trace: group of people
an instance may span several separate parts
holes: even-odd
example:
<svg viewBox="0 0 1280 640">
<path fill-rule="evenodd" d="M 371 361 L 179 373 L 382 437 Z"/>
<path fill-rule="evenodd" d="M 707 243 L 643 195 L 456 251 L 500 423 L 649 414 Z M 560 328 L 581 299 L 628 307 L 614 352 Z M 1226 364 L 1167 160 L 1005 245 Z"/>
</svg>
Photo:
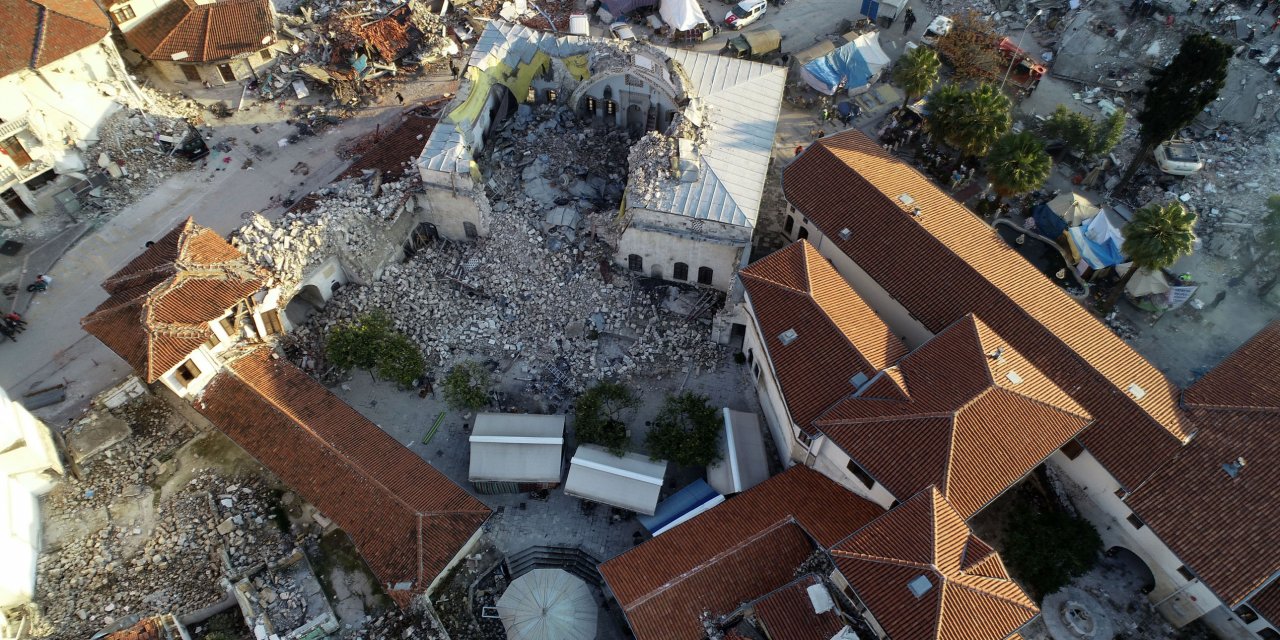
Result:
<svg viewBox="0 0 1280 640">
<path fill-rule="evenodd" d="M 6 315 L 0 321 L 0 334 L 12 341 L 16 342 L 16 335 L 25 330 L 27 323 L 20 315 L 15 312 Z"/>
</svg>

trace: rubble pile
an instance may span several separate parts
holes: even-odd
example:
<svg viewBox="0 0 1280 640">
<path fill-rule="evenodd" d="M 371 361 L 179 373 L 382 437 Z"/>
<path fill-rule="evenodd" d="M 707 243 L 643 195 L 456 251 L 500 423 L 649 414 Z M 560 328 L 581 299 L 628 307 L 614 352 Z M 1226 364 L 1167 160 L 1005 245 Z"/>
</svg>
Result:
<svg viewBox="0 0 1280 640">
<path fill-rule="evenodd" d="M 628 162 L 631 169 L 628 188 L 646 204 L 660 194 L 667 181 L 672 178 L 670 158 L 676 153 L 673 139 L 659 132 L 649 132 L 632 147 L 628 157 Z"/>
<path fill-rule="evenodd" d="M 406 612 L 393 608 L 377 617 L 368 620 L 363 628 L 349 632 L 345 637 L 351 640 L 374 640 L 389 639 L 428 640 L 446 637 L 439 626 L 424 611 L 417 609 Z"/>
<path fill-rule="evenodd" d="M 190 169 L 194 165 L 176 154 L 178 144 L 189 135 L 197 135 L 182 115 L 164 115 L 144 110 L 123 109 L 106 118 L 98 127 L 98 140 L 88 148 L 84 156 L 94 173 L 105 170 L 109 178 L 86 199 L 87 204 L 107 213 L 114 213 L 149 193 L 173 173 Z"/>
<path fill-rule="evenodd" d="M 233 234 L 232 244 L 270 272 L 270 286 L 281 286 L 286 292 L 296 289 L 304 274 L 331 255 L 354 256 L 384 249 L 380 235 L 402 211 L 416 180 L 411 179 L 383 184 L 373 176 L 337 182 L 319 191 L 275 222 L 257 215 Z M 345 261 L 346 266 L 359 281 L 373 280 L 374 274 L 361 270 L 361 261 Z"/>
</svg>

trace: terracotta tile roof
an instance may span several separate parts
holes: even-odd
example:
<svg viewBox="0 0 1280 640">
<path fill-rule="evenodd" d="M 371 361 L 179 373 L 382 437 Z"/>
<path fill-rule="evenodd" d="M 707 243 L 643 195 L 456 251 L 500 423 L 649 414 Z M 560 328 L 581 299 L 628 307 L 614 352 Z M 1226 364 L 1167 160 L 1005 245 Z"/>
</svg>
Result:
<svg viewBox="0 0 1280 640">
<path fill-rule="evenodd" d="M 374 575 L 402 607 L 415 595 L 424 592 L 491 514 L 488 508 L 289 362 L 274 358 L 272 349 L 263 346 L 234 361 L 214 378 L 195 405 L 214 425 L 342 528 L 350 537 Z M 399 583 L 412 583 L 408 588 L 393 588 Z"/>
<path fill-rule="evenodd" d="M 397 180 L 407 175 L 417 175 L 417 169 L 413 161 L 422 153 L 426 138 L 430 135 L 439 119 L 409 112 L 398 127 L 383 131 L 374 145 L 358 157 L 338 178 L 343 179 L 361 176 L 365 170 L 375 170 L 381 172 L 391 180 Z"/>
<path fill-rule="evenodd" d="M 889 389 L 898 389 L 904 399 L 895 401 L 861 395 L 844 399 L 816 420 L 815 425 L 864 469 L 901 499 L 934 484 L 965 519 L 978 511 L 1086 427 L 1091 419 L 1087 411 L 1048 379 L 981 320 L 969 314 L 904 358 L 899 366 L 889 369 L 902 377 L 899 383 L 875 381 Z"/>
<path fill-rule="evenodd" d="M 811 244 L 802 240 L 756 262 L 739 272 L 789 410 L 796 423 L 804 428 L 827 407 L 857 390 L 850 381 L 858 372 L 869 378 L 907 354 L 906 347 L 817 251 Z M 793 329 L 798 337 L 789 344 L 783 345 L 780 334 Z"/>
<path fill-rule="evenodd" d="M 168 635 L 164 633 L 163 627 L 157 618 L 152 617 L 143 619 L 131 627 L 108 634 L 101 640 L 168 640 Z"/>
<path fill-rule="evenodd" d="M 974 536 L 965 523 L 937 490 L 929 487 L 831 548 L 833 561 L 882 628 L 893 640 L 1004 640 L 1039 614 L 1034 602 L 1010 579 L 997 554 Z M 921 594 L 917 596 L 910 585 L 919 583 Z"/>
<path fill-rule="evenodd" d="M 843 251 L 929 330 L 937 333 L 966 314 L 975 312 L 1097 419 L 1080 439 L 1123 485 L 1131 489 L 1156 470 L 1160 461 L 1172 456 L 1191 430 L 1177 403 L 1178 390 L 1160 372 L 1023 259 L 988 226 L 911 167 L 893 157 L 860 132 L 853 130 L 820 139 L 784 171 L 785 197 Z M 1140 401 L 1125 390 L 1135 383 L 1146 393 Z M 845 241 L 837 232 L 845 227 L 857 230 Z M 898 201 L 903 193 L 913 199 L 909 206 Z M 909 214 L 914 207 L 922 210 L 919 217 Z"/>
<path fill-rule="evenodd" d="M 214 335 L 207 323 L 221 317 L 240 301 L 260 290 L 264 282 L 264 274 L 215 232 L 195 224 L 190 217 L 102 283 L 111 296 L 82 320 L 83 327 L 123 358 L 150 383 L 181 362 Z"/>
<path fill-rule="evenodd" d="M 25 69 L 35 69 L 49 64 L 103 40 L 110 33 L 111 25 L 105 13 L 91 0 L 0 0 L 0 14 L 5 17 L 0 23 L 0 77 Z"/>
<path fill-rule="evenodd" d="M 171 61 L 175 54 L 187 53 L 181 62 L 198 63 L 227 60 L 239 54 L 255 52 L 264 47 L 263 39 L 275 33 L 275 15 L 268 0 L 222 0 L 207 4 L 198 4 L 193 0 L 173 0 L 124 33 L 127 42 L 149 59 Z"/>
<path fill-rule="evenodd" d="M 1232 608 L 1280 571 L 1280 543 L 1273 524 L 1280 519 L 1280 394 L 1280 320 L 1270 324 L 1187 390 L 1184 398 L 1199 429 L 1194 439 L 1163 469 L 1127 498 L 1128 505 L 1208 587 Z M 1239 458 L 1245 466 L 1236 469 Z"/>
<path fill-rule="evenodd" d="M 701 638 L 706 634 L 698 618 L 705 609 L 719 616 L 792 580 L 795 570 L 814 548 L 810 537 L 825 548 L 884 512 L 881 508 L 847 491 L 811 468 L 796 466 L 645 543 L 600 565 L 600 570 L 639 640 Z"/>
<path fill-rule="evenodd" d="M 1270 622 L 1273 626 L 1280 625 L 1280 580 L 1274 580 L 1248 600 L 1251 607 Z"/>
<path fill-rule="evenodd" d="M 821 613 L 816 613 L 807 592 L 809 586 L 823 584 L 815 575 L 807 575 L 757 601 L 754 605 L 755 615 L 770 640 L 829 640 L 846 625 L 834 609 Z"/>
</svg>

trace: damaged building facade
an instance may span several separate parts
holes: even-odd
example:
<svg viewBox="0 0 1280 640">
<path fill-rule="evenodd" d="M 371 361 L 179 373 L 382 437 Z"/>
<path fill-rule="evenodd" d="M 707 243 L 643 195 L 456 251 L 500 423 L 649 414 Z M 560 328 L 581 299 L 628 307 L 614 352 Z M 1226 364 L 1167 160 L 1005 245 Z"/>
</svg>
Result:
<svg viewBox="0 0 1280 640">
<path fill-rule="evenodd" d="M 1273 324 L 1185 392 L 1009 247 L 991 228 L 919 173 L 856 130 L 820 139 L 785 170 L 784 183 L 792 245 L 743 269 L 745 301 L 723 312 L 721 321 L 745 324 L 744 349 L 770 431 L 785 462 L 807 465 L 881 507 L 891 507 L 932 483 L 966 520 L 1044 463 L 1061 480 L 1074 504 L 1097 528 L 1108 551 L 1130 550 L 1152 570 L 1150 602 L 1177 627 L 1200 619 L 1225 638 L 1274 637 L 1280 621 L 1280 553 L 1270 544 L 1280 443 L 1274 423 L 1280 324 Z M 941 285 L 965 295 L 938 295 Z"/>
<path fill-rule="evenodd" d="M 277 53 L 284 44 L 276 38 L 277 18 L 270 0 L 224 0 L 216 2 L 198 2 L 194 0 L 171 0 L 158 6 L 151 0 L 110 3 L 109 10 L 128 44 L 155 67 L 166 79 L 177 84 L 198 83 L 221 85 L 257 77 L 261 70 L 275 64 Z"/>
<path fill-rule="evenodd" d="M 255 458 L 348 535 L 383 589 L 402 608 L 437 586 L 443 576 L 479 541 L 489 509 L 275 351 L 274 337 L 290 327 L 279 306 L 279 287 L 268 286 L 267 273 L 215 233 L 187 219 L 102 284 L 111 296 L 82 321 L 84 328 L 127 361 L 148 382 L 174 402 L 190 403 L 206 421 Z"/>
<path fill-rule="evenodd" d="M 70 0 L 55 3 L 26 0 L 4 0 L 0 3 L 5 19 L 0 26 L 0 39 L 6 44 L 0 57 L 0 132 L 0 226 L 16 227 L 24 216 L 57 209 L 57 194 L 65 189 L 69 181 L 85 179 L 86 161 L 81 154 L 101 121 L 120 107 L 115 98 L 125 91 L 136 90 L 110 37 L 110 22 L 92 0 Z"/>
<path fill-rule="evenodd" d="M 428 140 L 417 163 L 423 180 L 422 216 L 441 236 L 461 240 L 489 234 L 490 198 L 484 194 L 489 176 L 480 158 L 489 140 L 512 118 L 546 105 L 569 108 L 580 126 L 625 131 L 631 142 L 626 176 L 604 176 L 605 185 L 592 185 L 575 175 L 528 175 L 521 188 L 541 215 L 574 218 L 585 213 L 573 199 L 585 191 L 612 189 L 620 196 L 616 214 L 610 210 L 611 228 L 597 231 L 612 238 L 615 264 L 638 274 L 729 290 L 737 269 L 748 261 L 785 81 L 784 68 L 687 51 L 581 37 L 560 37 L 495 20 L 485 29 L 472 52 L 464 84 Z"/>
</svg>

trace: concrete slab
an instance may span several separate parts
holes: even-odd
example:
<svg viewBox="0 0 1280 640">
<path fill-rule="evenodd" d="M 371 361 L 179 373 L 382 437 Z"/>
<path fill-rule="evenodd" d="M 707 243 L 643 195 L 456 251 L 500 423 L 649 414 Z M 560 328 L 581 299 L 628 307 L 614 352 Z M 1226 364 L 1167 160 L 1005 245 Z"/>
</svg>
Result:
<svg viewBox="0 0 1280 640">
<path fill-rule="evenodd" d="M 132 431 L 128 423 L 121 419 L 108 415 L 103 415 L 82 429 L 67 434 L 67 442 L 70 450 L 77 462 L 83 462 L 108 449 L 131 435 Z"/>
</svg>

